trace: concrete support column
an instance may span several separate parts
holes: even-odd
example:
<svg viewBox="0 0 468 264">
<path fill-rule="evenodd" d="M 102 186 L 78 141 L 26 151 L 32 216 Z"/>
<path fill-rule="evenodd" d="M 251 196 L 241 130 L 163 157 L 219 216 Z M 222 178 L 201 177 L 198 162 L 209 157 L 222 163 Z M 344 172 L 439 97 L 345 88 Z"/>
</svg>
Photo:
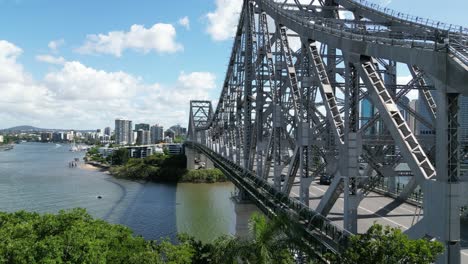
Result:
<svg viewBox="0 0 468 264">
<path fill-rule="evenodd" d="M 358 161 L 357 138 L 357 133 L 348 132 L 347 136 L 347 140 L 346 144 L 347 148 L 347 153 L 346 157 L 342 157 L 345 159 L 342 164 L 345 164 L 346 168 L 346 177 L 344 177 L 344 228 L 353 233 L 357 233 L 357 221 L 358 219 L 357 210 L 360 200 L 358 195 L 357 188 L 356 176 L 358 176 Z"/>
<path fill-rule="evenodd" d="M 460 198 L 461 190 L 459 181 L 460 177 L 459 163 L 458 114 L 458 94 L 449 93 L 444 89 L 444 85 L 437 87 L 437 81 L 436 86 L 439 90 L 437 106 L 436 132 L 436 170 L 437 168 L 436 180 L 426 180 L 424 186 L 424 220 L 426 233 L 436 238 L 445 244 L 445 252 L 438 258 L 437 263 L 444 263 L 457 264 L 461 262 L 460 249 Z"/>
<path fill-rule="evenodd" d="M 189 148 L 185 148 L 185 153 L 187 160 L 187 168 L 188 170 L 192 170 L 195 169 L 195 161 L 194 163 L 195 155 L 195 151 L 193 149 Z"/>
</svg>

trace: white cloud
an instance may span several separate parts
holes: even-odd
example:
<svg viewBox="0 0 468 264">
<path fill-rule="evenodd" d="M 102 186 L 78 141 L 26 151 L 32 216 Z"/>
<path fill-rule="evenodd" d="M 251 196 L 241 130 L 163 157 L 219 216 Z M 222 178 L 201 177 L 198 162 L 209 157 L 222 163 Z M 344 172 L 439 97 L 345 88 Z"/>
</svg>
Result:
<svg viewBox="0 0 468 264">
<path fill-rule="evenodd" d="M 186 28 L 187 30 L 190 29 L 190 21 L 188 17 L 186 16 L 184 17 L 179 19 L 179 22 L 178 20 L 179 25 L 180 25 Z"/>
<path fill-rule="evenodd" d="M 45 87 L 35 82 L 30 75 L 24 71 L 23 67 L 17 60 L 22 53 L 22 49 L 7 41 L 0 40 L 0 85 L 2 92 L 0 99 L 0 120 L 2 120 L 2 124 L 6 124 L 14 122 L 21 120 L 25 122 L 29 121 L 31 122 L 35 120 L 36 115 L 42 115 L 47 113 L 47 109 L 43 106 L 49 102 L 50 95 Z"/>
<path fill-rule="evenodd" d="M 112 72 L 96 69 L 77 61 L 66 61 L 58 68 L 52 69 L 41 79 L 34 80 L 17 60 L 22 53 L 20 48 L 9 42 L 0 40 L 0 85 L 2 92 L 0 99 L 0 117 L 2 128 L 18 125 L 29 124 L 42 127 L 57 128 L 70 128 L 83 129 L 100 128 L 112 124 L 115 117 L 124 116 L 137 122 L 160 123 L 166 127 L 179 123 L 184 126 L 188 123 L 189 107 L 189 100 L 200 99 L 214 100 L 210 95 L 216 86 L 214 74 L 207 72 L 181 72 L 171 84 L 147 83 L 140 77 L 121 71 Z"/>
<path fill-rule="evenodd" d="M 17 63 L 17 58 L 23 53 L 22 49 L 9 42 L 0 39 L 0 66 L 3 70 L 0 70 L 0 84 L 21 81 L 23 81 L 25 77 L 22 65 Z"/>
<path fill-rule="evenodd" d="M 65 63 L 63 68 L 59 71 L 49 73 L 45 76 L 44 80 L 48 87 L 54 94 L 56 98 L 66 100 L 95 100 L 124 99 L 134 96 L 140 84 L 138 79 L 124 72 L 106 72 L 101 70 L 97 70 L 86 66 L 76 61 Z"/>
<path fill-rule="evenodd" d="M 121 58 L 123 50 L 130 49 L 140 52 L 147 53 L 151 51 L 154 51 L 161 54 L 166 53 L 174 53 L 183 50 L 183 46 L 176 41 L 176 30 L 172 24 L 157 23 L 150 28 L 146 28 L 142 25 L 132 25 L 128 32 L 120 31 L 112 31 L 106 34 L 88 35 L 86 41 L 83 46 L 79 47 L 76 51 L 86 54 L 95 54 L 100 53 L 113 55 Z"/>
<path fill-rule="evenodd" d="M 36 60 L 47 63 L 59 65 L 63 65 L 65 63 L 65 59 L 62 57 L 55 57 L 51 55 L 37 55 L 36 58 Z"/>
<path fill-rule="evenodd" d="M 243 0 L 216 0 L 216 10 L 207 14 L 206 16 L 208 20 L 207 32 L 211 35 L 212 39 L 216 41 L 221 41 L 226 40 L 233 36 L 234 36 L 237 26 L 239 15 L 242 5 Z"/>
<path fill-rule="evenodd" d="M 65 43 L 64 39 L 60 39 L 56 40 L 53 40 L 49 42 L 48 46 L 51 51 L 55 53 L 58 52 L 58 48 L 64 44 L 65 44 Z"/>
</svg>

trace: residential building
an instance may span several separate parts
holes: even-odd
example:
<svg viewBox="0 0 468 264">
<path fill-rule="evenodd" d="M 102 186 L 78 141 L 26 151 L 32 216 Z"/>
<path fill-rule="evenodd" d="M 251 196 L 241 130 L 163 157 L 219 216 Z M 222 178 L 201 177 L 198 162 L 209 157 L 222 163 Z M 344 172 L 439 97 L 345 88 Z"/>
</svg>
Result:
<svg viewBox="0 0 468 264">
<path fill-rule="evenodd" d="M 167 144 L 166 146 L 169 154 L 172 155 L 176 155 L 183 154 L 183 151 L 182 144 Z"/>
<path fill-rule="evenodd" d="M 45 132 L 41 133 L 41 141 L 44 142 L 50 142 L 52 139 L 52 133 L 50 132 Z"/>
<path fill-rule="evenodd" d="M 140 129 L 145 131 L 149 131 L 150 130 L 150 126 L 149 124 L 139 123 L 141 124 L 136 124 L 135 127 L 135 131 L 139 131 Z"/>
<path fill-rule="evenodd" d="M 141 129 L 140 128 L 137 132 L 136 144 L 139 145 L 148 145 L 152 142 L 151 141 L 150 131 L 145 130 Z"/>
<path fill-rule="evenodd" d="M 143 145 L 139 146 L 133 146 L 125 147 L 128 149 L 129 155 L 132 158 L 145 158 L 152 155 L 154 152 L 154 150 L 155 146 L 149 145 Z"/>
<path fill-rule="evenodd" d="M 105 157 L 111 156 L 114 150 L 114 148 L 104 147 L 100 147 L 99 149 L 98 147 L 98 151 L 103 157 L 107 158 Z"/>
<path fill-rule="evenodd" d="M 187 129 L 180 126 L 180 125 L 176 125 L 169 128 L 173 131 L 174 131 L 174 137 L 181 136 L 185 136 L 187 133 Z"/>
<path fill-rule="evenodd" d="M 2 135 L 0 135 L 0 143 L 3 143 L 4 141 L 4 136 Z"/>
<path fill-rule="evenodd" d="M 164 139 L 164 130 L 163 126 L 160 126 L 156 124 L 157 125 L 151 126 L 151 142 L 152 144 L 156 144 L 162 142 Z"/>
<path fill-rule="evenodd" d="M 133 144 L 133 138 L 134 140 L 132 125 L 132 121 L 130 120 L 116 119 L 115 122 L 115 138 L 116 144 L 122 145 L 126 145 Z"/>
<path fill-rule="evenodd" d="M 52 136 L 52 141 L 56 142 L 60 142 L 63 141 L 63 133 L 58 132 L 54 132 Z"/>
<path fill-rule="evenodd" d="M 111 136 L 111 128 L 110 127 L 106 127 L 104 130 L 104 135 L 107 136 Z"/>
<path fill-rule="evenodd" d="M 175 137 L 175 132 L 173 130 L 169 129 L 165 131 L 164 134 L 165 137 L 170 137 L 168 138 L 174 139 Z"/>
</svg>

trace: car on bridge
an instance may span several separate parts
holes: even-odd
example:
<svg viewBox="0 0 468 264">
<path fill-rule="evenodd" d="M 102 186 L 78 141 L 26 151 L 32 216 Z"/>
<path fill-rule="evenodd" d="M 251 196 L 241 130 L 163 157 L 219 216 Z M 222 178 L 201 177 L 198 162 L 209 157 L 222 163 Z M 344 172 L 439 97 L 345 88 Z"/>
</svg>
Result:
<svg viewBox="0 0 468 264">
<path fill-rule="evenodd" d="M 319 179 L 319 183 L 322 185 L 330 185 L 333 178 L 333 176 L 325 173 L 321 174 L 321 175 Z"/>
</svg>

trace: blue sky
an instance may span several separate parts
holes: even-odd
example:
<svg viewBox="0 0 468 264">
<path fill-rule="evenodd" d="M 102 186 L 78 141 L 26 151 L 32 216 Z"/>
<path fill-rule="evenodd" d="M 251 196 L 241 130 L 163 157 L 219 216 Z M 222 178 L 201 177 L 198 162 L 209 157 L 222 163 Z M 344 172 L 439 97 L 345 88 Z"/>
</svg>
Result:
<svg viewBox="0 0 468 264">
<path fill-rule="evenodd" d="M 0 97 L 0 128 L 28 124 L 42 127 L 91 129 L 112 125 L 115 118 L 120 117 L 130 118 L 138 122 L 159 123 L 167 126 L 179 123 L 186 126 L 190 99 L 204 99 L 217 100 L 223 80 L 232 44 L 232 34 L 241 0 L 183 0 L 164 1 L 82 0 L 78 1 L 48 0 L 0 0 L 0 74 L 0 87 L 5 95 Z M 466 26 L 468 5 L 467 0 L 450 0 L 450 6 L 438 1 L 408 0 L 380 0 L 375 2 L 400 11 Z"/>
</svg>

